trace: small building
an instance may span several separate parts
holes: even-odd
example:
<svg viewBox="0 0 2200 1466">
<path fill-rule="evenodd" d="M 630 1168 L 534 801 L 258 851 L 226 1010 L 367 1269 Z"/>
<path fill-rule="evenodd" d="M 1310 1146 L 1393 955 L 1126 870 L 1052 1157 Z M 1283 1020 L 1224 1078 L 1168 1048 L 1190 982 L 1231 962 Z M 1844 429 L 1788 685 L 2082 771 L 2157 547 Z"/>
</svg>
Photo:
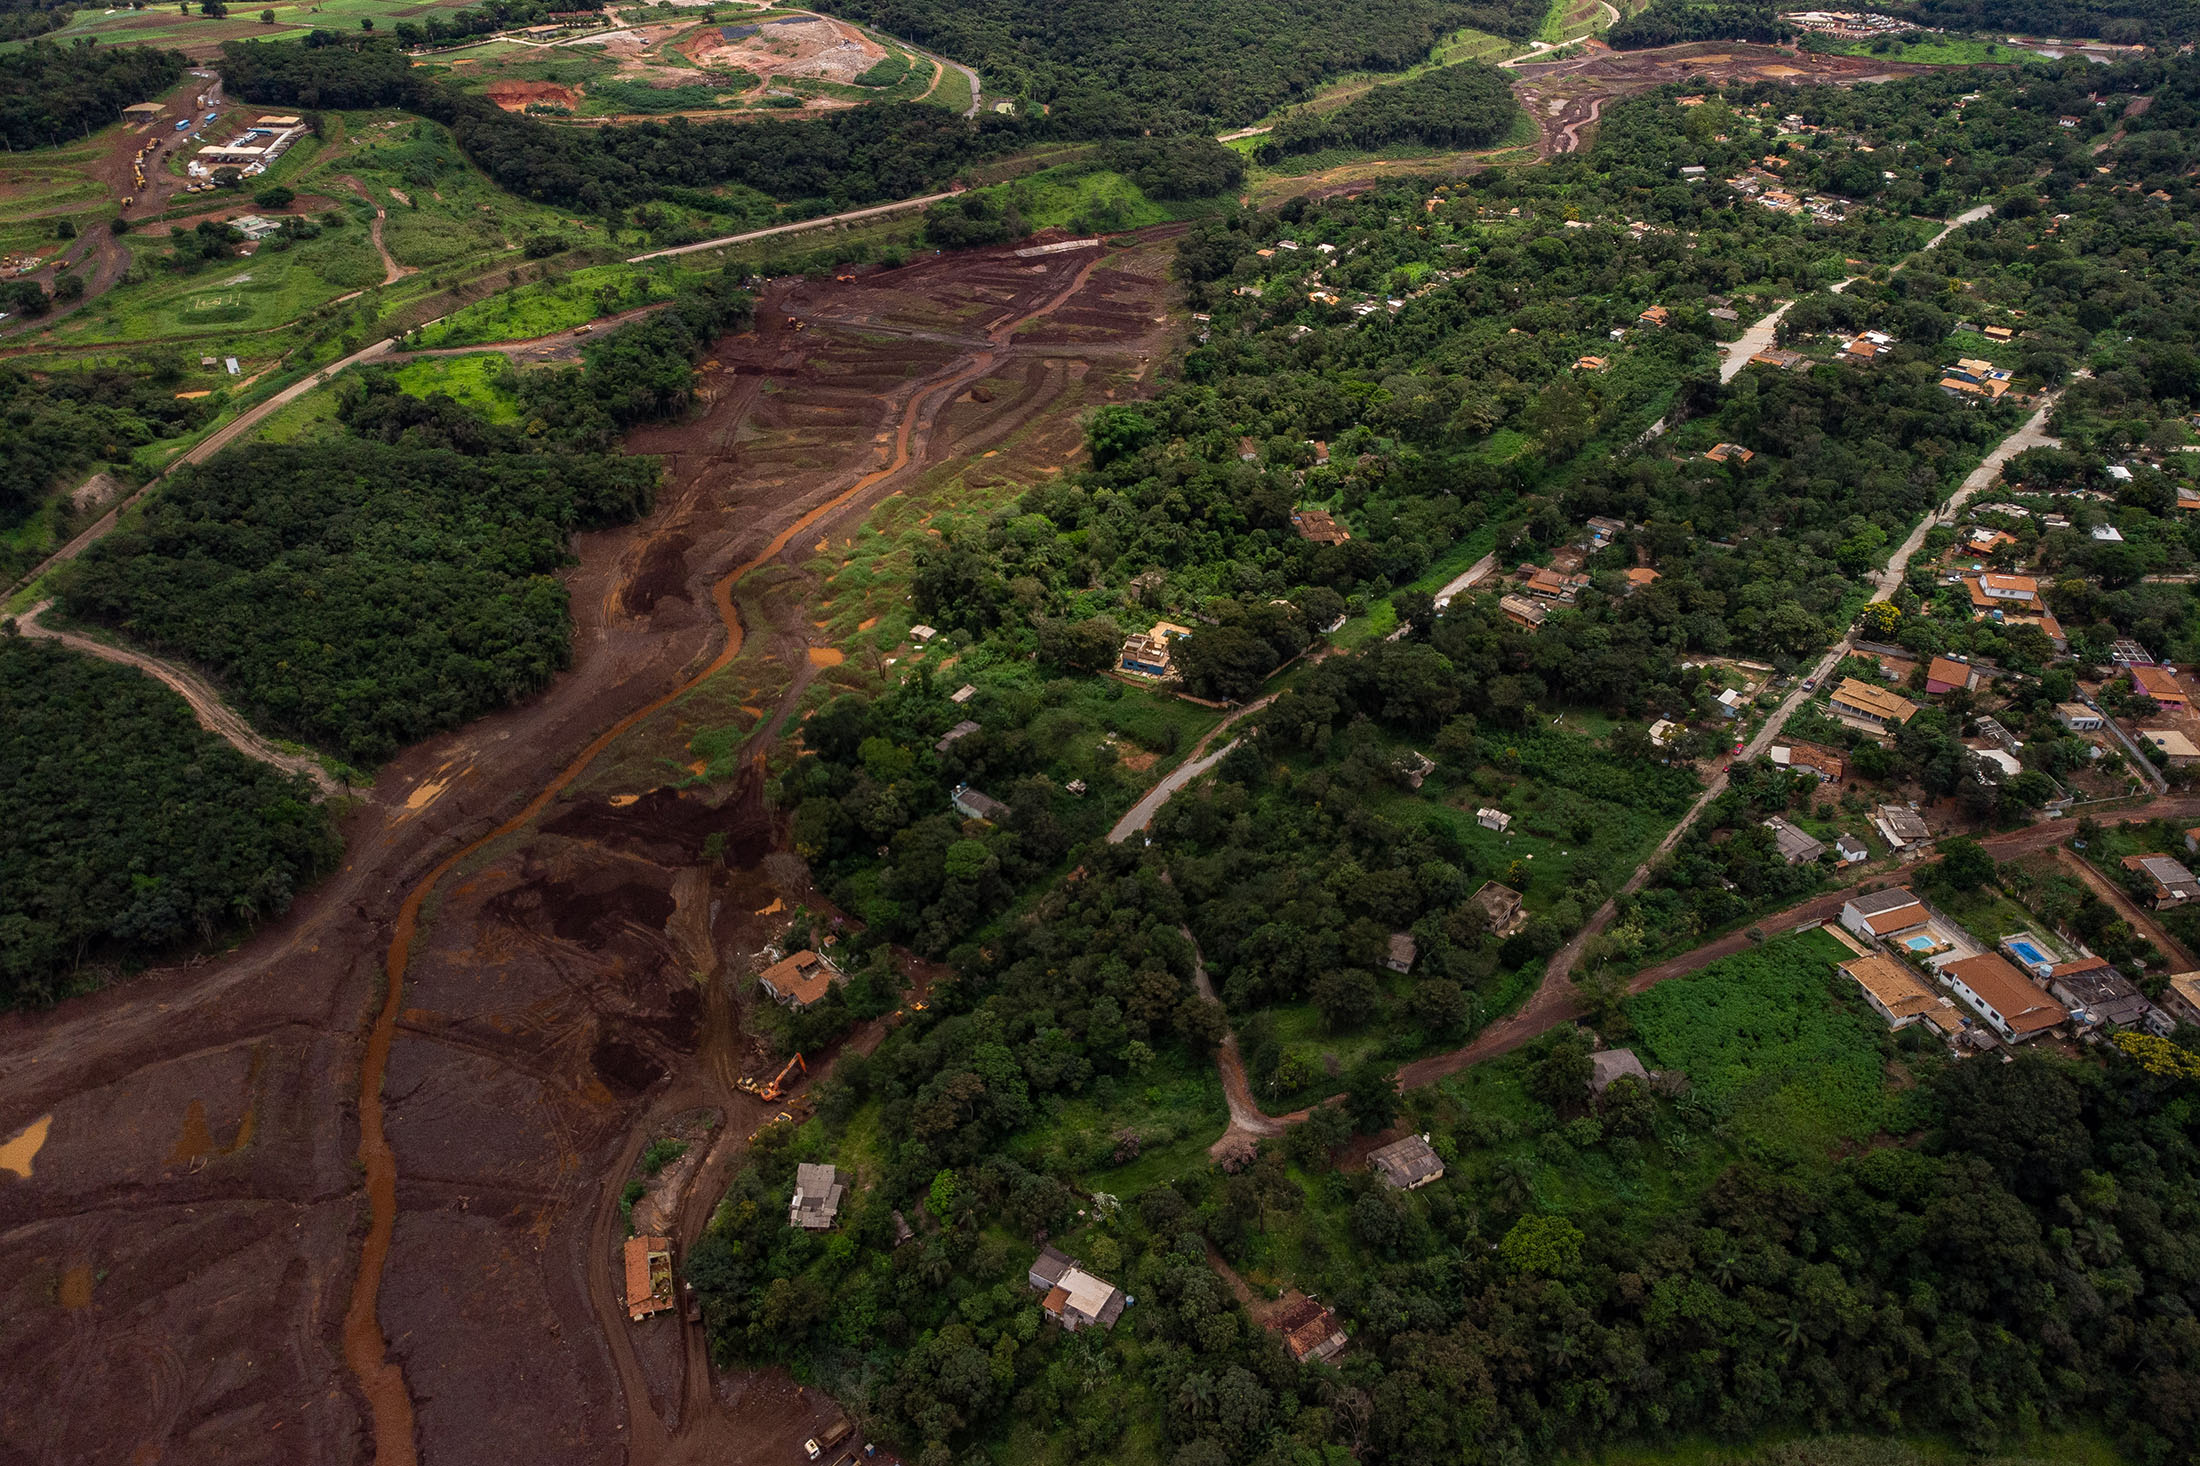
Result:
<svg viewBox="0 0 2200 1466">
<path fill-rule="evenodd" d="M 1939 695 L 1958 690 L 1972 690 L 1977 686 L 1978 676 L 1977 670 L 1968 664 L 1943 655 L 1934 655 L 1928 665 L 1925 690 L 1928 695 Z"/>
<path fill-rule="evenodd" d="M 1349 1339 L 1330 1309 L 1311 1298 L 1302 1298 L 1270 1317 L 1268 1327 L 1281 1336 L 1287 1350 L 1295 1361 L 1303 1364 L 1309 1360 L 1326 1361 L 1344 1348 Z"/>
<path fill-rule="evenodd" d="M 1815 861 L 1828 849 L 1825 844 L 1782 817 L 1773 817 L 1764 821 L 1764 827 L 1772 832 L 1776 846 L 1785 863 L 1791 866 Z"/>
<path fill-rule="evenodd" d="M 1082 1269 L 1071 1258 L 1050 1246 L 1044 1247 L 1026 1277 L 1034 1291 L 1043 1291 L 1042 1310 L 1070 1332 L 1089 1326 L 1112 1327 L 1129 1301 L 1119 1289 Z"/>
<path fill-rule="evenodd" d="M 2105 959 L 2095 956 L 2056 966 L 2047 978 L 2049 993 L 2072 1010 L 2073 1016 L 2086 1026 L 2130 1027 L 2146 1025 L 2156 1012 L 2152 1004 Z"/>
<path fill-rule="evenodd" d="M 1639 324 L 1650 326 L 1663 327 L 1670 322 L 1670 312 L 1663 305 L 1652 305 L 1640 312 L 1636 319 Z"/>
<path fill-rule="evenodd" d="M 1863 841 L 1856 836 L 1844 833 L 1838 836 L 1834 843 L 1834 848 L 1839 864 L 1850 865 L 1865 862 L 1869 857 L 1869 850 Z"/>
<path fill-rule="evenodd" d="M 1798 772 L 1810 772 L 1822 782 L 1837 782 L 1845 776 L 1845 760 L 1838 751 L 1818 745 L 1801 743 L 1773 745 L 1767 752 L 1773 764 Z"/>
<path fill-rule="evenodd" d="M 2159 999 L 2163 1008 L 2177 1022 L 2200 1025 L 2200 971 L 2191 971 L 2171 975 Z"/>
<path fill-rule="evenodd" d="M 2054 717 L 2060 725 L 2073 732 L 2089 732 L 2100 731 L 2106 724 L 2102 714 L 2082 703 L 2065 702 L 2057 704 Z"/>
<path fill-rule="evenodd" d="M 2200 762 L 2200 746 L 2182 731 L 2171 728 L 2139 728 L 2138 737 L 2147 745 L 2161 753 L 2168 767 L 2184 768 Z"/>
<path fill-rule="evenodd" d="M 1927 982 L 1907 965 L 1887 955 L 1875 952 L 1840 964 L 1839 970 L 1859 986 L 1868 1004 L 1886 1021 L 1890 1029 L 1897 1030 L 1925 1021 L 1951 1039 L 1961 1029 L 1962 1021 L 1950 1000 L 1934 991 Z"/>
<path fill-rule="evenodd" d="M 631 1321 L 638 1322 L 674 1306 L 674 1285 L 670 1239 L 654 1236 L 635 1236 L 625 1240 L 623 1252 L 627 1307 Z"/>
<path fill-rule="evenodd" d="M 1748 364 L 1766 366 L 1779 370 L 1807 370 L 1811 364 L 1810 358 L 1802 352 L 1779 348 L 1769 348 L 1750 356 Z"/>
<path fill-rule="evenodd" d="M 1647 567 L 1633 567 L 1624 572 L 1630 593 L 1647 588 L 1661 578 L 1659 571 Z"/>
<path fill-rule="evenodd" d="M 1874 687 L 1851 677 L 1844 677 L 1829 695 L 1829 706 L 1837 717 L 1862 723 L 1875 730 L 1905 724 L 1919 711 L 1918 706 L 1907 699 L 1881 688 Z"/>
<path fill-rule="evenodd" d="M 1121 670 L 1139 675 L 1167 677 L 1172 669 L 1173 643 L 1191 635 L 1190 630 L 1174 623 L 1158 622 L 1148 632 L 1131 634 L 1124 643 L 1119 664 Z"/>
<path fill-rule="evenodd" d="M 800 1163 L 797 1168 L 796 1182 L 790 1203 L 789 1225 L 809 1231 L 829 1230 L 834 1223 L 847 1186 L 831 1164 Z"/>
<path fill-rule="evenodd" d="M 1627 527 L 1625 521 L 1609 516 L 1592 516 L 1585 521 L 1584 526 L 1589 546 L 1593 549 L 1600 549 L 1613 543 L 1626 532 Z"/>
<path fill-rule="evenodd" d="M 1726 442 L 1719 442 L 1702 456 L 1713 462 L 1722 464 L 1733 462 L 1745 465 L 1754 458 L 1754 452 L 1740 445 Z"/>
<path fill-rule="evenodd" d="M 967 818 L 997 823 L 1007 818 L 1011 811 L 1004 803 L 972 788 L 967 783 L 956 787 L 952 795 L 953 807 Z"/>
<path fill-rule="evenodd" d="M 1888 804 L 1879 806 L 1873 813 L 1872 822 L 1893 850 L 1901 851 L 1930 842 L 1932 838 L 1930 830 L 1922 816 L 1913 806 Z"/>
<path fill-rule="evenodd" d="M 1869 939 L 1886 938 L 1926 922 L 1931 914 L 1907 887 L 1896 887 L 1855 897 L 1844 904 L 1840 917 L 1841 925 L 1857 936 Z"/>
<path fill-rule="evenodd" d="M 1314 543 L 1335 545 L 1348 542 L 1351 538 L 1349 530 L 1327 511 L 1312 509 L 1298 509 L 1291 514 L 1292 524 L 1301 538 Z"/>
<path fill-rule="evenodd" d="M 1428 775 L 1434 772 L 1436 767 L 1435 761 L 1417 750 L 1410 750 L 1406 755 L 1402 756 L 1397 767 L 1409 788 L 1417 790 L 1422 788 Z"/>
<path fill-rule="evenodd" d="M 1445 1168 L 1425 1135 L 1411 1135 L 1373 1151 L 1368 1158 L 1370 1167 L 1384 1183 L 1397 1190 L 1413 1190 L 1441 1178 Z"/>
<path fill-rule="evenodd" d="M 2096 542 L 2109 543 L 2124 543 L 2124 537 L 2116 526 L 2105 524 L 2097 524 L 2089 532 L 2090 538 Z"/>
<path fill-rule="evenodd" d="M 2006 752 L 2015 754 L 2023 745 L 2006 726 L 1992 716 L 1976 718 L 1976 729 L 1979 736 Z"/>
<path fill-rule="evenodd" d="M 1506 831 L 1513 818 L 1510 814 L 1494 807 L 1481 807 L 1476 812 L 1477 822 L 1480 827 L 1501 833 Z"/>
<path fill-rule="evenodd" d="M 1573 365 L 1573 371 L 1603 372 L 1609 368 L 1610 362 L 1607 357 L 1596 355 L 1583 355 Z"/>
<path fill-rule="evenodd" d="M 959 722 L 946 732 L 935 744 L 935 754 L 945 754 L 957 742 L 981 730 L 981 725 L 971 719 Z"/>
<path fill-rule="evenodd" d="M 950 702 L 959 705 L 964 705 L 973 699 L 977 691 L 975 685 L 966 683 L 949 696 Z"/>
<path fill-rule="evenodd" d="M 1383 964 L 1388 970 L 1402 974 L 1410 972 L 1417 958 L 1417 942 L 1410 933 L 1398 932 L 1389 936 Z"/>
<path fill-rule="evenodd" d="M 1484 912 L 1493 934 L 1501 938 L 1513 935 L 1526 925 L 1529 919 L 1520 893 L 1494 881 L 1488 881 L 1470 899 Z"/>
<path fill-rule="evenodd" d="M 842 976 L 840 970 L 828 959 L 814 950 L 804 950 L 792 954 L 767 967 L 758 977 L 759 986 L 776 1002 L 795 1011 L 802 1011 L 821 999 Z"/>
<path fill-rule="evenodd" d="M 1600 1098 L 1613 1083 L 1622 1078 L 1635 1078 L 1647 1091 L 1652 1077 L 1631 1049 L 1620 1048 L 1599 1051 L 1591 1055 L 1591 1074 L 1588 1082 L 1592 1097 Z"/>
<path fill-rule="evenodd" d="M 1500 611 L 1514 624 L 1532 632 L 1538 630 L 1547 618 L 1547 607 L 1518 595 L 1505 595 L 1499 601 Z"/>
<path fill-rule="evenodd" d="M 125 106 L 122 110 L 124 117 L 142 119 L 160 117 L 165 109 L 162 104 L 153 101 Z"/>
<path fill-rule="evenodd" d="M 2013 1044 L 2026 1041 L 2068 1021 L 2068 1012 L 1999 955 L 1989 952 L 1945 964 L 1939 968 L 1940 977 L 1981 1015 L 2002 1041 Z"/>
<path fill-rule="evenodd" d="M 2154 665 L 2154 659 L 2145 647 L 2134 639 L 2120 636 L 2112 641 L 2109 648 L 2111 661 L 2120 667 L 2129 668 Z"/>
<path fill-rule="evenodd" d="M 2165 854 L 2146 854 L 2125 857 L 2121 863 L 2124 869 L 2142 874 L 2150 888 L 2149 904 L 2155 907 L 2179 905 L 2200 896 L 2200 880 L 2180 862 Z"/>
<path fill-rule="evenodd" d="M 911 640 L 920 645 L 925 645 L 937 637 L 939 633 L 936 628 L 920 623 L 911 627 L 909 633 Z"/>
<path fill-rule="evenodd" d="M 1652 723 L 1648 730 L 1648 736 L 1654 747 L 1665 748 L 1686 731 L 1682 724 L 1662 718 Z"/>
<path fill-rule="evenodd" d="M 1974 607 L 1984 609 L 2019 607 L 2036 611 L 2042 606 L 2036 578 L 2028 576 L 1988 572 L 1966 579 L 1966 584 L 1971 588 Z"/>
<path fill-rule="evenodd" d="M 2169 667 L 2150 665 L 2133 665 L 2128 668 L 2128 675 L 2136 692 L 2149 698 L 2162 708 L 2177 711 L 2185 710 L 2189 705 L 2189 697 Z"/>
</svg>

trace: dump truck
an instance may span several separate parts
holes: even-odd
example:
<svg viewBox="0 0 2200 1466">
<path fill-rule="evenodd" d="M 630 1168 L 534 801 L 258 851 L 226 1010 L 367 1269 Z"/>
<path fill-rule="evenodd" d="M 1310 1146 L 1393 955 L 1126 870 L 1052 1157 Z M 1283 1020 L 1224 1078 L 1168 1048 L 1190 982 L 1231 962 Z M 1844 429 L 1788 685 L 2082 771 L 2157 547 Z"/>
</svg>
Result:
<svg viewBox="0 0 2200 1466">
<path fill-rule="evenodd" d="M 844 1417 L 818 1436 L 805 1441 L 804 1447 L 809 1460 L 816 1461 L 851 1436 L 853 1427 L 850 1421 Z"/>
</svg>

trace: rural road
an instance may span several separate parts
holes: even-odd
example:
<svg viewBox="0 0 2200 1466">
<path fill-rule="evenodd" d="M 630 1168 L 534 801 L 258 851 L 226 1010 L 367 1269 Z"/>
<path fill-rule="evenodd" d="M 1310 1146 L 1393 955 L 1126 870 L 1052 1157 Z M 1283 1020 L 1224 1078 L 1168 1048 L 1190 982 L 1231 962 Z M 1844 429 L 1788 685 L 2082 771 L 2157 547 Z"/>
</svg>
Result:
<svg viewBox="0 0 2200 1466">
<path fill-rule="evenodd" d="M 310 755 L 286 753 L 259 735 L 243 718 L 227 706 L 213 687 L 195 674 L 150 655 L 40 624 L 40 617 L 52 604 L 43 600 L 15 620 L 17 628 L 27 637 L 52 640 L 75 651 L 146 672 L 174 690 L 191 708 L 201 726 L 228 742 L 245 756 L 294 774 L 303 774 L 312 780 L 324 795 L 342 792 L 344 787 Z"/>
<path fill-rule="evenodd" d="M 1435 606 L 1440 609 L 1447 605 L 1458 593 L 1470 588 L 1491 573 L 1496 565 L 1496 553 L 1492 551 L 1478 560 L 1464 572 L 1441 588 L 1433 598 Z"/>
<path fill-rule="evenodd" d="M 1725 347 L 1725 356 L 1720 369 L 1720 383 L 1730 383 L 1746 367 L 1753 356 L 1773 346 L 1779 321 L 1794 304 L 1790 301 L 1781 304 L 1766 316 L 1755 323 L 1739 338 Z"/>
<path fill-rule="evenodd" d="M 725 236 L 628 257 L 627 263 L 640 263 L 662 258 L 675 257 L 774 236 L 792 233 L 880 216 L 904 210 L 926 206 L 955 196 L 951 191 L 894 201 L 836 214 Z"/>
<path fill-rule="evenodd" d="M 1117 822 L 1108 835 L 1110 843 L 1121 843 L 1143 830 L 1173 794 L 1226 757 L 1241 741 L 1233 738 L 1229 743 L 1206 757 L 1187 760 L 1159 781 Z"/>
</svg>

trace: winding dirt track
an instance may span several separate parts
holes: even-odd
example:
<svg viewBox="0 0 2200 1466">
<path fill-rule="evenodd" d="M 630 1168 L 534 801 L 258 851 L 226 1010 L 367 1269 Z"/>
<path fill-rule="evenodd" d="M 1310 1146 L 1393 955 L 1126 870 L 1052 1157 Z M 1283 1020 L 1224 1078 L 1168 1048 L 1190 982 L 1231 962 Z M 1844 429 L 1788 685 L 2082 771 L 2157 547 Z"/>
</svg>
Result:
<svg viewBox="0 0 2200 1466">
<path fill-rule="evenodd" d="M 16 620 L 17 629 L 27 636 L 53 640 L 78 652 L 144 671 L 173 689 L 191 708 L 201 726 L 221 737 L 247 757 L 311 779 L 324 794 L 340 792 L 344 786 L 309 755 L 285 753 L 263 737 L 221 699 L 219 693 L 197 675 L 148 654 L 74 633 L 44 626 L 39 619 L 52 603 L 42 600 Z"/>
</svg>

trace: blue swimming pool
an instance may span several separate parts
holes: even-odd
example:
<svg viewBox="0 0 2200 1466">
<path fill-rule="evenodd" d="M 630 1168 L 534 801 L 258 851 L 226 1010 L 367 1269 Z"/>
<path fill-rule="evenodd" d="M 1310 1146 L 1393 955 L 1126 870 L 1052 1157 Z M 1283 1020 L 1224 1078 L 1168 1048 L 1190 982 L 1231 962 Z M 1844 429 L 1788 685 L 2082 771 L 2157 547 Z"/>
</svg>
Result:
<svg viewBox="0 0 2200 1466">
<path fill-rule="evenodd" d="M 2045 951 L 2028 938 L 2017 937 L 2007 940 L 2008 949 L 2021 963 L 2031 967 L 2044 967 L 2052 965 L 2052 960 Z"/>
<path fill-rule="evenodd" d="M 1938 944 L 1931 936 L 1917 935 L 1905 939 L 1904 945 L 1913 952 L 1925 953 L 1933 951 Z"/>
</svg>

